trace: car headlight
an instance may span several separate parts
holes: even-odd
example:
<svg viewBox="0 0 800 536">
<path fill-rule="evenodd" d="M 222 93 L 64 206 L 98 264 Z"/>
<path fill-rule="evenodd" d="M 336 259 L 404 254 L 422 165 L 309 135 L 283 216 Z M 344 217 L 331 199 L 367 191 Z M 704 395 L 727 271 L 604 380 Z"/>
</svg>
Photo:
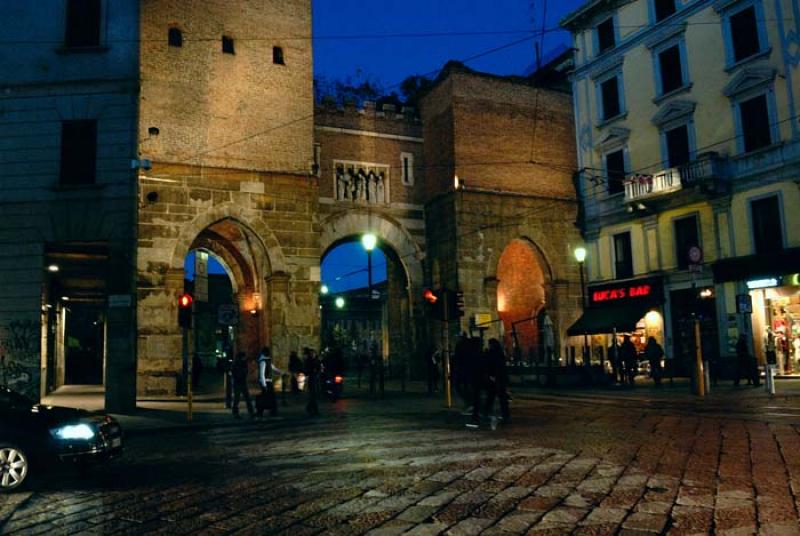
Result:
<svg viewBox="0 0 800 536">
<path fill-rule="evenodd" d="M 87 440 L 92 439 L 96 434 L 96 433 L 93 427 L 84 423 L 73 425 L 67 425 L 51 430 L 52 435 L 57 438 L 63 440 L 76 440 L 74 439 Z"/>
</svg>

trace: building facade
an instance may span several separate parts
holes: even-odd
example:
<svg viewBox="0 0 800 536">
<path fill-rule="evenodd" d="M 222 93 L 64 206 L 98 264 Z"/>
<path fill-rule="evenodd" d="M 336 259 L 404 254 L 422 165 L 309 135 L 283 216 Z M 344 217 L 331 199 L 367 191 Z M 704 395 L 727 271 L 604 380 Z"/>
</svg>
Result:
<svg viewBox="0 0 800 536">
<path fill-rule="evenodd" d="M 503 339 L 509 354 L 525 362 L 555 364 L 568 362 L 572 350 L 563 342 L 566 329 L 580 314 L 579 267 L 570 253 L 581 241 L 576 223 L 578 207 L 572 182 L 575 149 L 570 91 L 562 86 L 564 75 L 551 80 L 486 75 L 451 62 L 421 101 L 425 143 L 427 279 L 432 288 L 464 292 L 464 316 L 450 320 L 446 337 L 440 321 L 429 325 L 433 339 L 445 347 L 454 334 L 460 331 Z"/>
<path fill-rule="evenodd" d="M 652 335 L 664 345 L 670 368 L 676 373 L 686 373 L 695 359 L 695 323 L 701 324 L 700 349 L 719 374 L 734 374 L 735 341 L 743 334 L 762 363 L 768 336 L 782 338 L 788 346 L 799 333 L 800 293 L 797 282 L 800 229 L 796 208 L 800 205 L 800 129 L 798 111 L 800 14 L 797 2 L 778 0 L 638 0 L 633 2 L 591 1 L 561 21 L 573 34 L 576 64 L 572 75 L 579 174 L 576 183 L 582 206 L 582 228 L 588 251 L 588 312 L 571 334 L 592 333 L 593 356 L 604 353 L 613 331 L 634 333 L 637 344 Z M 795 371 L 799 355 L 787 353 L 782 372 L 793 358 Z"/>
<path fill-rule="evenodd" d="M 5 22 L 4 41 L 12 42 L 0 48 L 0 290 L 0 382 L 35 398 L 68 383 L 106 384 L 129 398 L 135 395 L 135 374 L 127 373 L 136 355 L 132 301 L 136 198 L 139 55 L 138 44 L 139 7 L 137 2 L 111 0 L 92 2 L 49 2 L 46 17 L 37 3 L 5 2 L 0 11 Z M 124 409 L 116 400 L 109 400 L 109 409 Z"/>
</svg>

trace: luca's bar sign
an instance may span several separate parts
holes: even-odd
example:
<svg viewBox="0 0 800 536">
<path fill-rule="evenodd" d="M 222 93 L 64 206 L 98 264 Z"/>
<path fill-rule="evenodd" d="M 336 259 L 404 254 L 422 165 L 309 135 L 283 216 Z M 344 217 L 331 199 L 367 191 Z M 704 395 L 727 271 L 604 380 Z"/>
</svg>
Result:
<svg viewBox="0 0 800 536">
<path fill-rule="evenodd" d="M 629 298 L 647 297 L 651 295 L 652 287 L 648 284 L 644 284 L 640 285 L 636 285 L 611 289 L 592 291 L 592 301 L 596 303 L 618 300 Z"/>
</svg>

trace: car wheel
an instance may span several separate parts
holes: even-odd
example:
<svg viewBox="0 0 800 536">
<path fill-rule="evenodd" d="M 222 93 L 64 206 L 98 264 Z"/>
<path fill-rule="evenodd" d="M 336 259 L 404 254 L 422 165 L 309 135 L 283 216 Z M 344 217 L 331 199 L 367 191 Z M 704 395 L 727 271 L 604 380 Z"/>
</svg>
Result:
<svg viewBox="0 0 800 536">
<path fill-rule="evenodd" d="M 30 463 L 28 456 L 22 449 L 15 445 L 3 443 L 0 446 L 0 492 L 9 492 L 21 486 L 25 481 L 28 475 Z"/>
</svg>

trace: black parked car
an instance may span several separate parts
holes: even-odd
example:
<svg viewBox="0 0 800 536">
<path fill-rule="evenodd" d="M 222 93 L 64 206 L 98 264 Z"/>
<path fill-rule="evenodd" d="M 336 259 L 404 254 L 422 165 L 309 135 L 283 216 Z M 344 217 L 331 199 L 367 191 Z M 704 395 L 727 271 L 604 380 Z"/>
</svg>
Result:
<svg viewBox="0 0 800 536">
<path fill-rule="evenodd" d="M 0 493 L 11 491 L 21 486 L 33 471 L 38 473 L 41 467 L 52 461 L 73 462 L 81 466 L 115 457 L 122 452 L 122 430 L 118 423 L 110 416 L 95 414 L 82 410 L 36 404 L 7 388 L 0 386 Z"/>
</svg>

